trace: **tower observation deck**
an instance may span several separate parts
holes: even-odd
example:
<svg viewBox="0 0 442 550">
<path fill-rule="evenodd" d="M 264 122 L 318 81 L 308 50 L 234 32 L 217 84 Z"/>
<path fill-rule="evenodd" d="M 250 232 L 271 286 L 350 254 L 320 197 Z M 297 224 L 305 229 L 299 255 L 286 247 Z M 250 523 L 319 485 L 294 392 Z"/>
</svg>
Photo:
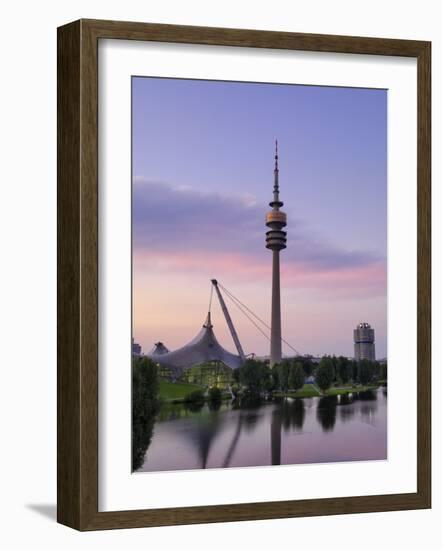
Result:
<svg viewBox="0 0 442 550">
<path fill-rule="evenodd" d="M 280 251 L 286 248 L 287 234 L 283 229 L 287 223 L 287 217 L 285 213 L 279 209 L 284 205 L 279 196 L 279 178 L 278 155 L 278 143 L 276 140 L 275 147 L 274 184 L 273 189 L 273 199 L 269 204 L 273 209 L 266 214 L 266 225 L 269 229 L 266 233 L 266 247 L 272 251 L 272 294 L 271 317 L 270 367 L 280 363 L 282 358 L 281 321 L 280 288 Z"/>
</svg>

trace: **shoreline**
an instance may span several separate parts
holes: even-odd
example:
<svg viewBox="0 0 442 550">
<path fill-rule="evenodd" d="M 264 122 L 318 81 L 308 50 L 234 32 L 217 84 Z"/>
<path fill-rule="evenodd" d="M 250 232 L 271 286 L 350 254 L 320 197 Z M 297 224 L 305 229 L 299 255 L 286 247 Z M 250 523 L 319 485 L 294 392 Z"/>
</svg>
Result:
<svg viewBox="0 0 442 550">
<path fill-rule="evenodd" d="M 308 384 L 298 391 L 291 390 L 286 392 L 276 390 L 271 393 L 271 398 L 281 398 L 288 397 L 298 399 L 317 397 L 326 397 L 337 396 L 376 390 L 382 387 L 387 387 L 385 381 L 382 381 L 377 384 L 370 385 L 348 386 L 331 387 L 323 393 L 316 385 Z M 168 398 L 160 396 L 160 402 L 167 404 L 184 404 L 186 400 L 185 396 L 179 397 Z M 229 401 L 232 399 L 230 394 L 223 392 L 220 401 Z M 212 402 L 206 395 L 204 398 L 204 403 Z M 201 390 L 204 391 L 204 387 L 200 387 Z M 312 386 L 307 388 L 306 386 Z"/>
</svg>

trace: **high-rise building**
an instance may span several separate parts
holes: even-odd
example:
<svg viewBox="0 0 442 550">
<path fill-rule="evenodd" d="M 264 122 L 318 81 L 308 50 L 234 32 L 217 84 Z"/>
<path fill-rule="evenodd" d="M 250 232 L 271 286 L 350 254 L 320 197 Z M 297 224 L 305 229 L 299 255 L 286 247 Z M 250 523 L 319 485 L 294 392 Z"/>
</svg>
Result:
<svg viewBox="0 0 442 550">
<path fill-rule="evenodd" d="M 271 332 L 270 365 L 272 367 L 281 362 L 282 355 L 281 332 L 281 316 L 280 293 L 280 258 L 279 254 L 281 250 L 286 248 L 286 232 L 282 230 L 286 226 L 287 220 L 286 214 L 279 209 L 284 205 L 279 198 L 279 179 L 278 156 L 278 144 L 276 140 L 274 175 L 273 200 L 268 204 L 273 208 L 266 216 L 266 225 L 270 230 L 266 232 L 266 247 L 272 251 L 272 293 L 271 316 Z"/>
<path fill-rule="evenodd" d="M 365 322 L 360 322 L 354 330 L 354 352 L 355 360 L 359 361 L 363 359 L 367 359 L 371 361 L 375 361 L 375 341 L 374 330 L 369 324 Z"/>
</svg>

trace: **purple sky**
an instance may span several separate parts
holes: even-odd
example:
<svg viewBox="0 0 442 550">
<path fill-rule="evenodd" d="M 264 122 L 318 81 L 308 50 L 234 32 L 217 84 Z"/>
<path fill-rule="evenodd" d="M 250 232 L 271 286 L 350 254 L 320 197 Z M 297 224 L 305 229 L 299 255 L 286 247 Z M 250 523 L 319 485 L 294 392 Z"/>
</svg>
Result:
<svg viewBox="0 0 442 550">
<path fill-rule="evenodd" d="M 211 277 L 215 277 L 266 321 L 270 315 L 271 254 L 265 247 L 264 217 L 272 194 L 274 141 L 278 137 L 281 197 L 288 217 L 288 248 L 281 253 L 283 337 L 302 353 L 353 355 L 352 331 L 358 322 L 367 321 L 375 328 L 377 357 L 386 356 L 386 256 L 387 92 L 382 90 L 168 79 L 134 77 L 133 83 L 133 182 L 134 336 L 147 352 L 158 339 L 172 349 L 181 346 L 197 333 L 207 312 Z M 228 305 L 246 353 L 268 354 L 269 343 L 232 304 Z M 232 342 L 217 304 L 213 308 L 215 330 L 222 345 L 233 351 Z"/>
</svg>

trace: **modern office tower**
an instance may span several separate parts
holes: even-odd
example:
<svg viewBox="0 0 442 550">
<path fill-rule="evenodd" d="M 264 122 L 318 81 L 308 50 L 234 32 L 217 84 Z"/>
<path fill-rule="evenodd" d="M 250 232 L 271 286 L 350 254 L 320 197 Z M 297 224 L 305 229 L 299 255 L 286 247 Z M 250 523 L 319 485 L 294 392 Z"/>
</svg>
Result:
<svg viewBox="0 0 442 550">
<path fill-rule="evenodd" d="M 280 293 L 280 251 L 286 247 L 286 232 L 282 230 L 286 226 L 287 220 L 286 214 L 279 209 L 284 205 L 279 198 L 279 180 L 278 157 L 278 145 L 276 140 L 275 157 L 273 199 L 269 204 L 273 209 L 266 216 L 266 225 L 270 230 L 266 232 L 266 247 L 272 251 L 272 293 L 271 316 L 271 331 L 270 364 L 271 367 L 281 362 L 282 355 L 281 332 L 281 316 Z"/>
<path fill-rule="evenodd" d="M 365 322 L 360 322 L 354 331 L 354 352 L 355 360 L 359 361 L 363 359 L 367 359 L 373 361 L 375 360 L 375 341 L 374 330 L 369 324 Z"/>
</svg>

